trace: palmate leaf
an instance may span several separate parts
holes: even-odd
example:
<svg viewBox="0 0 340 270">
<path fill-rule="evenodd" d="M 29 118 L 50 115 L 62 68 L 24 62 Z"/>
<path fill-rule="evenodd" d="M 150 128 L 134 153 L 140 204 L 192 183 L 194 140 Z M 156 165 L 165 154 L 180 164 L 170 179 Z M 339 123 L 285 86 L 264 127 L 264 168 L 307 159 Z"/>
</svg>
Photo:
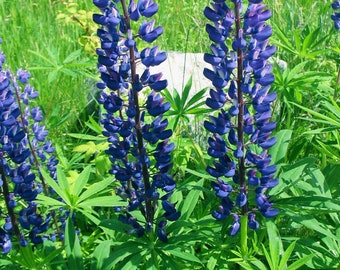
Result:
<svg viewBox="0 0 340 270">
<path fill-rule="evenodd" d="M 60 188 L 62 187 L 58 185 L 55 180 L 51 178 L 49 174 L 44 170 L 43 169 L 40 171 L 44 179 L 49 186 L 53 188 L 54 191 L 58 194 L 60 198 L 62 198 L 64 202 L 68 205 L 72 205 L 71 204 L 70 196 L 66 193 L 64 189 Z M 58 174 L 58 178 L 59 180 L 59 176 Z"/>
<path fill-rule="evenodd" d="M 80 193 L 81 193 L 88 181 L 90 176 L 91 166 L 88 166 L 84 168 L 84 169 L 79 175 L 75 181 L 73 187 L 72 191 L 72 195 L 78 197 Z"/>
</svg>

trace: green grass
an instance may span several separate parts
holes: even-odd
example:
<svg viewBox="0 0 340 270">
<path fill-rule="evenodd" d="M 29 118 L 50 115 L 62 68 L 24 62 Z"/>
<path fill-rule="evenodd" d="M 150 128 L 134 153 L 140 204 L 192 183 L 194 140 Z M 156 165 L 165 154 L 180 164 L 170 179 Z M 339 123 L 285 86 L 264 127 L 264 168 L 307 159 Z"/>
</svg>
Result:
<svg viewBox="0 0 340 270">
<path fill-rule="evenodd" d="M 97 26 L 92 22 L 91 13 L 97 11 L 91 0 L 0 0 L 0 36 L 3 40 L 1 48 L 7 56 L 6 62 L 12 71 L 22 67 L 30 71 L 32 75 L 31 83 L 40 93 L 39 103 L 44 111 L 48 127 L 55 138 L 59 138 L 67 131 L 81 131 L 86 117 L 83 113 L 95 88 L 96 60 L 94 50 L 98 41 L 95 34 Z M 204 7 L 209 4 L 211 0 L 189 1 L 177 0 L 167 1 L 159 0 L 159 11 L 156 16 L 156 24 L 164 26 L 164 33 L 157 42 L 162 50 L 188 52 L 205 52 L 209 51 L 210 42 L 205 31 L 206 20 L 203 14 Z M 281 26 L 288 40 L 295 42 L 290 30 L 296 31 L 298 35 L 303 37 L 303 30 L 307 25 L 312 28 L 318 25 L 324 26 L 320 34 L 327 34 L 332 24 L 330 17 L 331 10 L 330 3 L 318 2 L 309 0 L 303 2 L 296 0 L 276 0 L 274 1 L 265 1 L 273 11 L 273 17 L 270 24 Z M 301 60 L 279 48 L 277 55 L 294 66 L 297 62 Z M 71 54 L 79 49 L 83 50 L 81 54 L 67 65 L 63 61 Z M 274 38 L 278 38 L 274 31 Z"/>
<path fill-rule="evenodd" d="M 41 93 L 38 101 L 44 112 L 47 125 L 53 137 L 60 140 L 64 133 L 71 130 L 80 131 L 83 123 L 86 119 L 82 113 L 87 105 L 94 89 L 95 80 L 83 73 L 88 70 L 92 75 L 96 75 L 96 58 L 94 51 L 96 44 L 95 32 L 97 27 L 92 21 L 91 14 L 83 14 L 88 11 L 97 12 L 96 7 L 92 4 L 92 0 L 76 0 L 72 1 L 52 0 L 0 0 L 0 37 L 4 40 L 0 48 L 6 55 L 6 65 L 14 72 L 20 67 L 28 69 L 32 76 L 30 83 Z M 199 32 L 198 29 L 204 29 L 205 22 L 202 11 L 202 7 L 195 1 L 189 1 L 175 0 L 171 4 L 161 5 L 156 18 L 158 24 L 163 25 L 165 32 L 158 43 L 163 50 L 172 51 L 179 51 L 200 52 L 205 51 L 209 43 L 204 31 Z M 83 49 L 83 54 L 72 62 L 77 63 L 89 60 L 87 64 L 69 68 L 62 63 L 70 54 L 79 49 Z M 78 18 L 83 25 L 76 21 L 74 17 Z M 76 8 L 69 3 L 77 3 Z"/>
<path fill-rule="evenodd" d="M 75 125 L 80 116 L 80 113 L 87 103 L 88 93 L 93 86 L 93 83 L 89 83 L 88 77 L 84 75 L 69 75 L 64 72 L 63 61 L 67 56 L 76 50 L 81 49 L 81 47 L 77 40 L 83 33 L 82 29 L 76 25 L 64 24 L 56 20 L 56 16 L 64 7 L 62 1 L 42 0 L 22 0 L 16 1 L 0 0 L 0 35 L 3 40 L 1 49 L 6 55 L 6 65 L 14 72 L 20 67 L 28 69 L 32 76 L 30 82 L 40 93 L 39 102 L 45 114 L 47 124 L 54 137 L 59 137 L 68 129 Z M 87 56 L 81 56 L 77 60 L 84 60 Z M 49 75 L 54 72 L 55 76 Z"/>
</svg>

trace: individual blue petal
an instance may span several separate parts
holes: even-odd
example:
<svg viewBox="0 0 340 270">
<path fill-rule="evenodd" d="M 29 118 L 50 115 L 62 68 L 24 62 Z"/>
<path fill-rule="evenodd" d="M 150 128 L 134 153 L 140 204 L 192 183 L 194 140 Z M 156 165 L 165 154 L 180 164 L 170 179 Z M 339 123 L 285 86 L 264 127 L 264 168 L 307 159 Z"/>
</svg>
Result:
<svg viewBox="0 0 340 270">
<path fill-rule="evenodd" d="M 141 15 L 138 8 L 137 7 L 136 3 L 132 0 L 131 0 L 129 5 L 129 9 L 130 19 L 134 21 L 138 21 Z"/>
<path fill-rule="evenodd" d="M 267 149 L 273 146 L 276 142 L 276 137 L 272 137 L 267 140 L 263 142 L 259 143 L 259 147 L 260 146 L 265 149 Z"/>
<path fill-rule="evenodd" d="M 235 236 L 238 232 L 240 229 L 239 216 L 235 214 L 234 215 L 234 220 L 232 225 L 230 229 L 230 234 L 231 236 Z"/>
<path fill-rule="evenodd" d="M 206 27 L 206 32 L 208 33 L 210 40 L 211 40 L 216 43 L 221 43 L 225 41 L 225 36 L 223 36 L 219 30 L 218 30 L 213 26 L 209 24 L 207 24 Z"/>
<path fill-rule="evenodd" d="M 158 223 L 157 234 L 158 236 L 161 241 L 165 243 L 169 241 L 168 240 L 167 234 L 165 230 L 166 225 L 167 221 L 161 221 Z"/>
<path fill-rule="evenodd" d="M 93 0 L 93 2 L 96 6 L 100 8 L 104 8 L 108 6 L 109 2 L 109 0 Z"/>
<path fill-rule="evenodd" d="M 268 25 L 267 25 L 262 28 L 264 29 L 261 29 L 261 31 L 253 35 L 254 38 L 260 41 L 264 41 L 268 39 L 272 34 L 272 30 L 270 26 Z"/>
<path fill-rule="evenodd" d="M 270 175 L 276 172 L 276 165 L 274 164 L 263 168 L 258 171 L 260 171 L 262 175 Z"/>
<path fill-rule="evenodd" d="M 236 204 L 240 207 L 242 207 L 247 204 L 247 198 L 246 194 L 242 191 L 237 195 L 236 200 Z"/>
<path fill-rule="evenodd" d="M 138 9 L 141 15 L 142 15 L 148 18 L 152 17 L 156 12 L 157 14 L 158 9 L 158 5 L 151 0 L 139 0 L 138 3 Z"/>
<path fill-rule="evenodd" d="M 267 74 L 257 80 L 257 82 L 263 86 L 266 86 L 272 84 L 274 82 L 275 78 L 273 74 Z"/>
<path fill-rule="evenodd" d="M 272 208 L 271 207 L 267 208 L 265 211 L 261 211 L 260 209 L 262 215 L 267 218 L 272 218 L 278 215 L 279 213 L 279 209 L 275 208 Z"/>
<path fill-rule="evenodd" d="M 216 22 L 223 18 L 215 11 L 209 7 L 206 7 L 204 10 L 204 14 L 207 19 L 211 21 Z"/>
<path fill-rule="evenodd" d="M 257 216 L 253 213 L 249 213 L 248 218 L 248 224 L 249 228 L 254 229 L 254 230 L 258 229 L 260 225 L 259 224 L 256 220 L 255 217 Z"/>
</svg>

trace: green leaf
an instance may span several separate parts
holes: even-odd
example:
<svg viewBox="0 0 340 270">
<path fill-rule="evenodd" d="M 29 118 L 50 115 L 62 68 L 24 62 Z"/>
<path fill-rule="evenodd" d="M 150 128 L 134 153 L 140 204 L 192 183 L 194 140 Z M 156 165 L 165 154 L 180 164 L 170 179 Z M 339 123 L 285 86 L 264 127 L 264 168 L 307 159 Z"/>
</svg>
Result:
<svg viewBox="0 0 340 270">
<path fill-rule="evenodd" d="M 66 64 L 71 62 L 75 60 L 81 55 L 82 51 L 83 50 L 79 49 L 71 53 L 64 59 L 63 64 Z"/>
<path fill-rule="evenodd" d="M 44 179 L 49 186 L 52 187 L 55 192 L 64 200 L 67 205 L 71 205 L 71 202 L 69 197 L 68 194 L 66 194 L 65 190 L 64 190 L 57 184 L 55 180 L 51 178 L 49 174 L 44 170 L 42 168 L 41 173 L 42 174 Z M 58 181 L 59 179 L 59 174 L 58 176 Z"/>
<path fill-rule="evenodd" d="M 81 193 L 88 181 L 90 176 L 91 166 L 88 166 L 84 168 L 84 169 L 79 175 L 75 181 L 75 182 L 73 186 L 72 195 L 78 197 L 80 193 Z"/>
<path fill-rule="evenodd" d="M 131 270 L 140 269 L 140 263 L 144 258 L 145 257 L 141 254 L 137 254 L 133 256 L 131 256 L 131 257 L 121 269 L 122 270 Z"/>
<path fill-rule="evenodd" d="M 339 128 L 340 128 L 340 122 L 329 117 L 324 115 L 324 114 L 319 113 L 314 110 L 310 109 L 307 108 L 298 104 L 291 102 L 293 104 L 303 110 L 318 118 L 319 119 L 324 120 L 323 123 L 326 123 L 331 124 Z M 315 119 L 309 119 L 309 121 L 318 121 Z M 308 120 L 307 118 L 306 120 Z"/>
<path fill-rule="evenodd" d="M 104 240 L 106 241 L 102 241 L 96 248 L 93 253 L 92 259 L 91 262 L 91 270 L 101 270 L 105 268 L 106 266 L 106 262 L 109 257 L 110 253 L 110 250 L 112 242 L 111 240 Z"/>
<path fill-rule="evenodd" d="M 250 270 L 254 270 L 253 266 L 252 266 L 247 262 L 241 261 L 236 263 L 242 267 L 242 269 Z"/>
<path fill-rule="evenodd" d="M 292 81 L 295 76 L 297 75 L 301 75 L 302 71 L 304 67 L 307 63 L 307 61 L 303 62 L 297 65 L 292 69 L 291 69 L 286 78 L 286 79 L 288 82 Z"/>
<path fill-rule="evenodd" d="M 60 187 L 65 193 L 66 194 L 68 194 L 67 191 L 70 191 L 70 186 L 66 176 L 63 169 L 59 166 L 57 166 L 57 171 L 58 183 Z"/>
<path fill-rule="evenodd" d="M 82 193 L 79 197 L 78 202 L 79 203 L 85 200 L 93 195 L 98 193 L 102 191 L 112 183 L 112 181 L 111 179 L 107 179 L 100 182 L 93 184 L 90 186 L 89 186 L 87 190 Z"/>
<path fill-rule="evenodd" d="M 188 108 L 192 109 L 192 106 L 196 103 L 200 101 L 201 101 L 204 96 L 206 92 L 206 89 L 205 88 L 201 90 L 193 95 L 186 105 L 186 108 Z M 205 101 L 203 101 L 198 104 L 194 106 L 196 107 L 200 106 L 206 103 L 205 102 Z"/>
<path fill-rule="evenodd" d="M 273 263 L 271 257 L 263 244 L 261 242 L 262 249 L 268 264 L 271 270 L 275 270 L 277 266 L 273 266 L 275 265 Z"/>
<path fill-rule="evenodd" d="M 65 248 L 66 256 L 68 263 L 69 269 L 76 270 L 83 270 L 84 268 L 82 254 L 78 237 L 75 231 L 75 229 L 71 220 L 71 218 L 68 218 L 66 222 L 65 235 Z"/>
<path fill-rule="evenodd" d="M 330 226 L 328 226 L 319 222 L 318 220 L 311 216 L 305 216 L 303 217 L 291 217 L 297 222 L 298 222 L 308 228 L 315 231 L 315 232 L 326 236 L 331 238 L 336 241 L 339 241 L 339 238 L 331 232 Z"/>
<path fill-rule="evenodd" d="M 282 244 L 281 237 L 280 237 L 278 229 L 275 224 L 272 220 L 267 220 L 266 223 L 267 232 L 269 241 L 269 246 L 270 256 L 272 265 L 276 270 L 278 266 L 280 259 L 280 253 L 281 255 L 283 250 L 282 248 Z"/>
<path fill-rule="evenodd" d="M 308 255 L 303 257 L 293 263 L 287 267 L 287 270 L 295 270 L 303 266 L 306 266 L 306 263 L 314 257 L 314 254 L 310 254 Z"/>
<path fill-rule="evenodd" d="M 96 136 L 84 134 L 72 133 L 67 133 L 68 136 L 79 139 L 83 140 L 98 141 L 105 141 L 108 139 L 102 136 Z"/>
<path fill-rule="evenodd" d="M 114 265 L 133 254 L 138 254 L 142 252 L 145 247 L 143 247 L 137 242 L 133 241 L 129 241 L 125 243 L 118 246 L 115 246 L 115 250 L 111 253 L 110 258 L 113 258 L 113 261 L 109 264 Z"/>
<path fill-rule="evenodd" d="M 200 178 L 213 180 L 214 178 L 208 174 L 204 174 L 197 171 L 186 168 L 185 167 L 185 171 L 186 171 L 193 175 L 200 177 Z"/>
<path fill-rule="evenodd" d="M 217 259 L 211 256 L 208 261 L 206 267 L 207 265 L 207 270 L 214 270 L 217 265 Z"/>
<path fill-rule="evenodd" d="M 127 202 L 126 201 L 122 201 L 120 197 L 116 195 L 111 195 L 113 196 L 102 196 L 89 199 L 87 199 L 78 204 L 81 207 L 107 207 L 122 206 L 126 206 L 127 204 Z"/>
<path fill-rule="evenodd" d="M 275 206 L 284 209 L 290 209 L 296 211 L 308 211 L 317 213 L 324 212 L 328 213 L 333 212 L 340 212 L 340 200 L 338 200 L 326 197 L 316 196 L 309 197 L 307 196 L 303 196 L 299 197 L 293 197 L 277 199 L 275 201 Z"/>
<path fill-rule="evenodd" d="M 295 241 L 291 243 L 285 251 L 282 256 L 281 259 L 278 269 L 281 270 L 282 270 L 286 269 L 288 261 L 294 249 L 296 242 L 297 241 Z"/>
<path fill-rule="evenodd" d="M 183 207 L 182 205 L 181 210 L 182 214 L 181 219 L 186 220 L 188 220 L 189 219 L 197 204 L 199 200 L 198 200 L 202 193 L 202 191 L 200 190 L 194 189 L 190 191 L 183 202 Z M 203 187 L 204 181 L 204 179 L 201 179 L 201 180 L 197 182 L 197 184 L 199 187 Z"/>
<path fill-rule="evenodd" d="M 52 209 L 62 207 L 66 206 L 64 205 L 66 204 L 62 202 L 53 198 L 46 196 L 42 194 L 38 194 L 37 199 L 36 199 L 38 203 L 44 205 L 53 207 L 52 208 Z"/>
<path fill-rule="evenodd" d="M 123 223 L 116 218 L 117 219 L 111 219 L 101 220 L 101 222 L 97 225 L 102 228 L 105 233 L 106 234 L 112 237 L 115 235 L 115 232 L 120 232 L 124 233 L 131 228 L 130 225 L 126 224 Z"/>
<path fill-rule="evenodd" d="M 270 154 L 272 158 L 272 163 L 275 164 L 283 163 L 285 157 L 287 152 L 288 147 L 292 133 L 292 130 L 282 130 L 277 133 L 276 132 L 275 138 L 276 136 L 277 141 L 275 145 L 271 147 L 270 152 Z"/>
<path fill-rule="evenodd" d="M 201 264 L 201 261 L 196 256 L 192 254 L 187 252 L 183 252 L 181 249 L 177 248 L 171 249 L 173 248 L 166 248 L 168 249 L 164 250 L 164 253 L 167 253 L 171 255 L 182 259 L 186 261 L 195 262 Z"/>
<path fill-rule="evenodd" d="M 187 99 L 189 95 L 192 85 L 192 77 L 191 75 L 185 86 L 182 93 L 180 105 L 180 108 L 183 109 L 185 108 L 185 105 L 187 101 Z"/>
</svg>

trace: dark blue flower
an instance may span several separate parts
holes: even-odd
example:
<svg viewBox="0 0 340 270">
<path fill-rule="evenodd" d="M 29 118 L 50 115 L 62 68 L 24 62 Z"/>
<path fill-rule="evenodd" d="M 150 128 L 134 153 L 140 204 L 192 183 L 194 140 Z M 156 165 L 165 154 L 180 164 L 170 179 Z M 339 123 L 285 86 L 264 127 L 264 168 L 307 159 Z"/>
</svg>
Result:
<svg viewBox="0 0 340 270">
<path fill-rule="evenodd" d="M 271 217 L 278 213 L 278 209 L 272 208 L 273 202 L 269 201 L 264 192 L 278 184 L 278 179 L 275 180 L 276 166 L 270 164 L 271 158 L 268 153 L 268 149 L 275 144 L 276 139 L 271 135 L 277 124 L 272 120 L 271 104 L 276 100 L 276 94 L 270 92 L 270 86 L 273 82 L 272 66 L 267 61 L 275 52 L 277 48 L 268 44 L 268 39 L 272 34 L 272 30 L 267 21 L 272 15 L 271 11 L 262 4 L 262 0 L 252 0 L 243 12 L 241 0 L 232 0 L 233 8 L 229 8 L 225 1 L 214 0 L 210 7 L 206 7 L 204 11 L 205 17 L 213 23 L 206 25 L 206 30 L 212 43 L 210 47 L 212 53 L 206 53 L 204 59 L 213 69 L 204 69 L 203 75 L 210 80 L 215 88 L 210 90 L 210 95 L 206 100 L 206 105 L 215 111 L 204 124 L 205 129 L 213 134 L 208 140 L 208 154 L 213 158 L 212 165 L 207 165 L 207 173 L 216 178 L 216 182 L 212 182 L 212 186 L 222 203 L 219 207 L 219 210 L 212 213 L 215 218 L 219 220 L 225 219 L 228 215 L 233 214 L 234 220 L 230 232 L 234 236 L 240 229 L 240 216 L 248 215 L 249 220 L 248 227 L 255 229 L 259 227 L 253 211 L 257 210 L 267 217 Z M 249 200 L 255 196 L 248 196 L 252 189 L 248 189 L 248 185 L 257 187 L 256 197 L 255 201 Z M 233 178 L 229 183 L 227 178 Z"/>
<path fill-rule="evenodd" d="M 4 225 L 4 229 L 6 233 L 1 236 L 4 243 L 0 241 L 3 253 L 8 253 L 11 247 L 11 243 L 9 237 L 15 235 L 21 245 L 26 246 L 28 243 L 25 237 L 32 233 L 32 229 L 36 230 L 35 234 L 38 237 L 48 229 L 48 218 L 38 213 L 37 205 L 33 202 L 39 193 L 45 188 L 44 192 L 48 192 L 46 184 L 40 173 L 41 168 L 48 162 L 46 167 L 54 171 L 56 163 L 50 165 L 47 157 L 55 151 L 50 142 L 46 141 L 46 137 L 49 133 L 42 124 L 43 117 L 42 112 L 37 106 L 34 106 L 33 99 L 37 98 L 38 93 L 28 82 L 30 75 L 26 70 L 19 69 L 15 77 L 9 70 L 4 71 L 1 64 L 0 73 L 0 151 L 1 185 L 0 192 L 3 196 L 6 202 L 6 210 L 1 213 L 7 216 Z M 31 243 L 36 243 L 31 237 Z M 5 58 L 1 58 L 2 64 Z M 38 225 L 39 229 L 34 229 Z"/>
<path fill-rule="evenodd" d="M 167 87 L 167 80 L 162 78 L 162 73 L 151 74 L 150 67 L 158 65 L 165 61 L 167 56 L 165 52 L 160 51 L 158 46 L 145 48 L 139 52 L 137 38 L 150 43 L 157 39 L 163 32 L 163 28 L 159 26 L 155 27 L 155 20 L 144 21 L 139 25 L 131 26 L 142 17 L 151 18 L 158 10 L 158 5 L 152 0 L 131 0 L 128 7 L 119 1 L 111 2 L 97 1 L 93 3 L 101 10 L 101 14 L 93 16 L 94 21 L 99 24 L 100 28 L 97 32 L 101 42 L 101 48 L 97 50 L 100 76 L 102 81 L 98 85 L 101 90 L 99 101 L 103 106 L 105 110 L 102 121 L 104 129 L 103 134 L 108 138 L 109 148 L 105 151 L 109 156 L 112 166 L 110 172 L 120 184 L 116 192 L 122 199 L 127 201 L 127 207 L 114 208 L 121 212 L 119 219 L 133 228 L 127 232 L 141 236 L 146 232 L 152 231 L 158 215 L 157 207 L 158 201 L 162 201 L 163 211 L 160 215 L 170 221 L 178 220 L 180 213 L 175 208 L 175 204 L 170 201 L 170 196 L 176 185 L 175 181 L 170 173 L 173 165 L 171 155 L 174 148 L 174 143 L 168 143 L 173 131 L 168 128 L 168 121 L 162 117 L 170 108 L 170 103 L 164 101 L 164 97 L 158 93 Z M 165 231 L 166 221 L 160 221 L 156 230 L 160 240 L 167 242 L 167 235 Z M 133 216 L 134 211 L 140 211 L 145 220 L 144 225 Z M 140 75 L 136 73 L 136 65 L 137 61 L 143 70 Z M 138 33 L 133 33 L 134 29 L 138 29 Z M 118 3 L 123 5 L 118 8 Z"/>
</svg>

